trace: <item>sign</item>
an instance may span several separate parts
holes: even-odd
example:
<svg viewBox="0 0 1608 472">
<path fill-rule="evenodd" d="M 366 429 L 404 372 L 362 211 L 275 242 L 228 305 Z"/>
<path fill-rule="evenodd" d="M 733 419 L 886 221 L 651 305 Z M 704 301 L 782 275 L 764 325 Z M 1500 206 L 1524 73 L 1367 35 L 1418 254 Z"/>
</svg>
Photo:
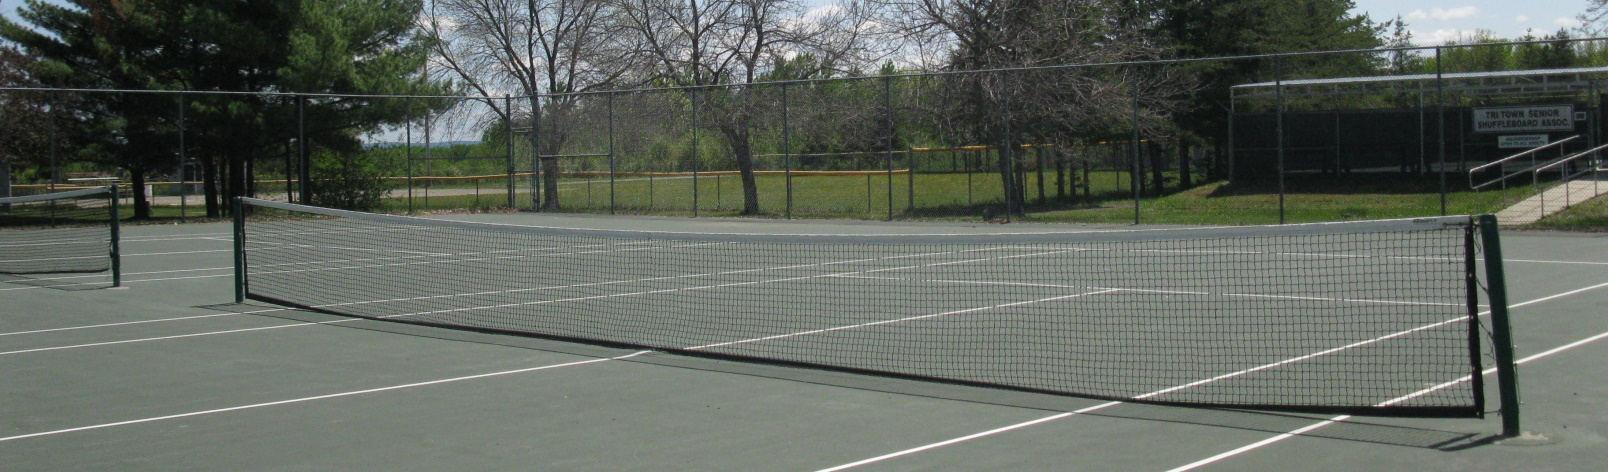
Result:
<svg viewBox="0 0 1608 472">
<path fill-rule="evenodd" d="M 1475 133 L 1501 133 L 1524 132 L 1569 131 L 1574 129 L 1574 105 L 1543 105 L 1539 106 L 1492 108 L 1477 108 L 1473 110 L 1473 124 Z"/>
<path fill-rule="evenodd" d="M 1498 147 L 1501 149 L 1531 149 L 1539 147 L 1548 143 L 1548 135 L 1542 134 L 1536 134 L 1532 135 L 1506 135 L 1498 137 Z"/>
</svg>

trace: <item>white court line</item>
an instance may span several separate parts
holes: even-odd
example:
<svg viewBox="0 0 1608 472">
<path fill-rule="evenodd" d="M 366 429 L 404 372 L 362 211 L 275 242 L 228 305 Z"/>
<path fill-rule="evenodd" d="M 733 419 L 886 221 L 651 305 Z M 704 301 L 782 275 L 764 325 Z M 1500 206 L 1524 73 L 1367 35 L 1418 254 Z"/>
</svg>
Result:
<svg viewBox="0 0 1608 472">
<path fill-rule="evenodd" d="M 180 321 L 217 317 L 267 313 L 289 311 L 295 311 L 295 308 L 273 308 L 266 309 L 232 312 L 225 312 L 167 318 L 89 325 L 54 328 L 14 332 L 0 333 L 0 336 L 20 335 L 88 329 L 154 323 Z"/>
<path fill-rule="evenodd" d="M 157 236 L 159 235 L 147 236 L 127 237 L 121 238 L 125 242 L 154 242 L 177 241 L 206 240 L 211 240 L 220 237 L 232 237 L 232 233 L 200 233 L 196 234 L 177 236 Z"/>
<path fill-rule="evenodd" d="M 63 429 L 5 437 L 0 437 L 1 442 L 82 431 L 161 421 L 166 420 L 260 408 L 381 392 L 515 374 L 618 360 L 638 356 L 652 351 L 639 351 L 634 353 L 614 357 L 594 359 L 511 370 L 383 387 L 269 402 L 146 418 Z"/>
<path fill-rule="evenodd" d="M 1191 470 L 1271 444 L 1338 422 L 1349 420 L 1352 415 L 1340 415 L 1298 429 L 1287 432 L 1198 461 L 1169 470 L 1168 472 L 1181 472 Z M 1515 364 L 1522 364 L 1603 339 L 1608 337 L 1608 331 L 1599 334 L 1541 352 L 1515 361 Z M 1393 404 L 1471 380 L 1470 375 L 1425 389 L 1381 404 Z M 1516 307 L 1605 287 L 1608 287 L 1608 282 L 1511 306 Z M 1489 375 L 1496 372 L 1495 367 L 1481 371 L 1481 375 Z"/>
<path fill-rule="evenodd" d="M 0 438 L 0 442 L 88 430 L 234 411 L 370 393 L 525 372 L 630 358 L 654 351 L 638 351 L 628 355 L 492 373 L 348 392 L 194 412 L 49 431 Z M 892 322 L 934 317 L 949 314 L 1043 302 L 1097 294 L 1097 292 L 1005 304 L 891 321 Z M 840 329 L 848 329 L 890 323 L 880 322 L 856 325 L 833 329 L 819 330 L 725 343 L 721 345 L 756 342 L 765 340 L 812 334 Z M 318 324 L 330 324 L 362 320 L 356 318 L 347 320 L 235 330 L 229 332 L 255 331 Z M 957 260 L 939 263 L 899 268 L 876 269 L 877 271 L 894 270 L 961 263 Z M 168 339 L 204 335 L 208 333 L 151 339 Z M 61 349 L 65 347 L 12 352 L 16 353 Z M 110 343 L 98 343 L 93 345 L 117 344 L 136 341 L 123 341 Z M 688 348 L 699 349 L 719 346 L 711 345 Z M 776 280 L 791 280 L 801 278 L 796 277 Z M 739 285 L 752 284 L 761 282 L 746 282 Z"/>
<path fill-rule="evenodd" d="M 1205 459 L 1172 469 L 1166 472 L 1182 472 L 1191 470 L 1271 444 L 1333 424 L 1349 420 L 1353 415 L 1340 415 L 1327 419 L 1244 446 Z M 1515 364 L 1522 364 L 1603 339 L 1608 338 L 1608 332 L 1604 332 L 1515 361 Z M 1398 398 L 1386 403 L 1394 403 L 1425 394 L 1457 384 L 1470 381 L 1471 377 L 1465 377 Z M 1490 375 L 1496 372 L 1495 367 L 1482 371 L 1481 375 Z"/>
<path fill-rule="evenodd" d="M 221 253 L 223 252 L 232 253 L 234 249 L 219 249 L 217 250 L 204 250 L 186 251 L 166 252 L 148 253 L 126 254 L 121 254 L 122 257 L 136 257 L 157 256 L 180 255 L 200 254 L 211 253 Z"/>
<path fill-rule="evenodd" d="M 817 471 L 818 472 L 833 472 L 887 460 L 961 442 L 1038 424 L 1120 404 L 1124 402 L 1109 402 L 1079 410 L 1054 415 L 1011 425 L 983 432 L 895 452 Z M 1605 283 L 1511 305 L 1509 307 L 1520 307 L 1564 297 L 1599 288 L 1608 287 L 1608 283 Z M 1335 421 L 1331 419 L 1322 424 L 1311 425 L 1283 435 L 1292 435 L 1315 429 Z M 1180 386 L 1149 393 L 1134 398 L 1145 398 L 1184 387 Z M 1608 332 L 1570 345 L 1573 346 L 1608 336 Z M 1257 447 L 1282 439 L 1277 437 L 1252 445 Z M 1231 452 L 1235 454 L 1255 448 L 1249 447 Z M 1226 453 L 1212 460 L 1219 460 L 1232 454 Z M 1197 386 L 1205 381 L 1197 381 L 1190 384 Z M 1242 371 L 1247 372 L 1262 369 L 1260 367 Z M 1443 388 L 1456 382 L 1436 386 Z M 1560 349 L 1555 349 L 1542 354 L 1550 354 Z M 1445 321 L 1431 326 L 1445 325 Z M 1417 331 L 1427 328 L 1421 327 L 1411 331 Z M 1397 337 L 1399 333 L 1385 336 Z M 1282 361 L 1274 364 L 1288 364 Z M 1352 345 L 1357 347 L 1365 342 Z M 1312 355 L 1302 356 L 1310 359 Z M 1176 469 L 1172 472 L 1186 469 Z"/>
<path fill-rule="evenodd" d="M 209 278 L 230 277 L 234 274 L 222 274 L 220 275 L 213 275 L 182 277 L 174 277 L 131 280 L 123 280 L 122 283 L 126 285 L 133 283 L 200 279 Z M 55 289 L 65 287 L 104 284 L 108 282 L 87 282 L 83 283 L 56 285 L 47 287 L 41 286 L 31 286 L 0 288 L 0 292 L 6 291 L 29 290 L 48 288 Z M 47 279 L 31 279 L 34 280 L 49 280 Z M 103 274 L 101 277 L 110 277 Z"/>
<path fill-rule="evenodd" d="M 539 370 L 568 366 L 601 362 L 640 355 L 651 351 L 640 351 L 629 355 L 611 358 L 587 360 L 569 363 L 447 379 L 333 394 L 226 408 L 126 421 L 0 438 L 0 442 L 35 437 L 149 422 L 286 404 L 406 388 Z M 1115 405 L 1121 402 L 1109 402 L 1103 404 L 1075 411 L 972 435 L 904 452 L 860 462 L 827 470 L 838 470 L 871 462 L 898 455 L 902 455 L 1023 427 Z M 258 329 L 271 329 L 279 327 L 257 328 Z M 286 325 L 280 328 L 299 325 Z M 1541 301 L 1535 300 L 1524 304 Z"/>
<path fill-rule="evenodd" d="M 1503 263 L 1510 263 L 1514 262 L 1525 263 L 1552 264 L 1579 265 L 1608 265 L 1608 262 L 1571 261 L 1532 260 L 1518 259 L 1504 259 Z"/>
<path fill-rule="evenodd" d="M 103 342 L 40 348 L 0 352 L 0 356 L 53 351 L 91 347 L 118 345 L 154 341 L 178 339 L 225 334 L 260 331 L 276 329 L 325 325 L 362 321 L 362 318 L 348 318 L 344 319 L 316 322 L 300 322 L 289 324 L 260 327 L 186 334 Z"/>
<path fill-rule="evenodd" d="M 834 274 L 818 275 L 775 279 L 728 284 L 723 284 L 639 292 L 633 292 L 519 303 L 389 315 L 379 318 L 396 318 L 465 311 L 568 302 L 681 291 L 695 290 L 826 277 Z M 17 354 L 102 346 L 223 334 L 356 321 L 361 318 L 324 322 L 302 323 L 264 327 L 137 339 L 2 352 L 0 355 Z M 728 271 L 719 273 L 667 276 L 636 280 L 602 282 L 576 286 L 587 286 L 682 278 L 702 277 L 716 275 L 790 269 L 881 260 L 921 257 L 944 253 L 920 254 L 892 256 L 880 258 L 841 261 Z M 471 296 L 476 294 L 432 296 L 373 301 L 351 302 L 315 306 L 312 308 L 325 308 L 387 302 L 415 300 L 451 296 Z M 966 261 L 948 261 L 941 263 L 869 270 L 860 273 L 927 267 L 960 263 Z M 1028 254 L 992 258 L 974 259 L 969 262 L 995 260 L 1002 258 L 1025 257 L 1041 254 Z M 488 292 L 482 294 L 561 288 L 565 287 L 541 287 L 541 288 Z M 216 316 L 279 311 L 275 309 L 250 312 L 220 314 Z M 84 328 L 59 328 L 55 330 L 80 329 Z M 215 276 L 198 276 L 198 278 Z"/>
<path fill-rule="evenodd" d="M 979 307 L 901 318 L 812 330 L 734 341 L 711 344 L 686 348 L 688 350 L 698 350 L 759 342 L 838 331 L 934 318 L 938 317 L 982 311 L 1077 298 L 1114 292 L 1119 290 L 1112 289 L 1079 294 L 1067 295 Z"/>
<path fill-rule="evenodd" d="M 477 262 L 477 261 L 572 255 L 582 255 L 608 252 L 600 250 L 553 253 L 529 254 L 520 255 L 463 259 L 454 259 L 360 266 L 348 266 L 268 272 L 260 272 L 256 275 L 341 270 L 427 264 Z M 473 252 L 453 254 L 400 256 L 381 258 L 333 260 L 302 263 L 259 264 L 255 267 L 299 266 L 425 258 L 442 256 L 496 254 L 519 252 L 563 250 L 574 249 L 570 247 L 545 247 L 543 248 Z M 232 277 L 233 266 L 215 268 L 125 273 L 124 276 L 145 275 L 167 273 L 228 270 L 232 273 L 205 276 L 127 280 L 123 283 L 200 279 L 205 278 Z M 31 286 L 0 288 L 0 291 L 28 290 L 102 284 L 101 280 L 74 284 L 55 285 L 50 287 Z M 104 279 L 106 274 L 81 275 L 29 278 L 35 281 L 81 279 L 91 278 Z M 627 243 L 615 245 L 585 245 L 576 247 L 601 247 L 635 245 L 640 243 Z M 665 248 L 631 248 L 623 251 L 636 251 Z M 670 248 L 692 247 L 697 245 L 675 246 Z M 715 243 L 700 243 L 703 245 Z"/>
<path fill-rule="evenodd" d="M 320 305 L 313 308 L 323 308 L 403 301 L 412 301 L 436 298 L 445 298 L 566 288 L 664 280 L 680 278 L 690 278 L 766 271 L 771 270 L 782 270 L 838 264 L 864 262 L 881 259 L 862 259 L 808 264 L 799 264 L 764 268 L 746 269 L 700 274 L 687 274 L 618 281 L 613 281 L 553 287 L 542 287 L 496 291 L 428 296 Z M 225 313 L 120 323 L 115 323 L 7 333 L 0 333 L 0 336 L 74 330 L 157 322 L 176 321 L 218 316 L 228 316 L 288 310 L 280 309 Z M 125 281 L 125 283 L 146 281 L 195 279 L 232 276 L 232 274 L 137 280 Z M 217 269 L 189 269 L 173 271 L 146 272 L 141 274 L 168 273 L 210 270 L 232 269 L 231 267 Z M 884 259 L 911 257 L 920 257 L 933 254 L 919 254 L 906 256 L 893 256 Z M 1 291 L 41 288 L 39 287 L 2 288 Z M 643 248 L 630 248 L 626 251 L 637 251 Z M 588 245 L 580 247 L 592 247 L 601 245 Z M 495 252 L 518 252 L 516 250 Z M 555 255 L 547 253 L 540 256 Z M 415 314 L 401 315 L 410 316 Z"/>
<path fill-rule="evenodd" d="M 1148 293 L 1168 295 L 1186 295 L 1263 298 L 1308 301 L 1321 301 L 1351 303 L 1460 307 L 1467 306 L 1460 303 L 1456 304 L 1389 300 L 1356 299 L 1241 293 L 1225 293 L 1221 294 L 1209 292 L 1093 286 L 1020 282 L 1010 282 L 932 279 L 919 279 L 894 277 L 842 276 L 842 278 L 884 280 L 893 280 L 972 285 L 996 285 L 1047 288 L 1068 288 L 1098 290 L 1114 290 L 1139 293 Z"/>
</svg>

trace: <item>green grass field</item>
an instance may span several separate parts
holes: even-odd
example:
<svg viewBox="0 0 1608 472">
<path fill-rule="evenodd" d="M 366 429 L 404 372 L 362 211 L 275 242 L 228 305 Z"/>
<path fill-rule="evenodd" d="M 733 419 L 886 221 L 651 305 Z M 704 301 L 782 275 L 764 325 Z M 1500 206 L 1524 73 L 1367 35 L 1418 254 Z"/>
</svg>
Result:
<svg viewBox="0 0 1608 472">
<path fill-rule="evenodd" d="M 943 173 L 889 176 L 881 173 L 865 175 L 802 176 L 756 175 L 761 217 L 880 219 L 892 218 L 911 220 L 980 221 L 985 214 L 1004 215 L 1001 178 L 993 173 Z M 1286 180 L 1284 221 L 1289 223 L 1414 217 L 1442 215 L 1439 180 L 1391 175 L 1290 175 Z M 738 216 L 743 201 L 740 180 L 735 176 L 648 176 L 637 174 L 611 180 L 567 178 L 559 182 L 561 212 L 683 215 Z M 1149 224 L 1230 225 L 1279 223 L 1279 195 L 1274 182 L 1211 183 L 1163 196 L 1142 196 L 1139 200 L 1139 222 Z M 1087 189 L 1046 175 L 1043 183 L 1044 199 L 1040 199 L 1038 174 L 1027 173 L 1027 215 L 1016 219 L 1043 222 L 1133 223 L 1134 201 L 1126 172 L 1091 172 Z M 477 187 L 468 180 L 433 187 L 427 199 L 423 187 L 415 187 L 411 208 L 406 198 L 384 199 L 380 212 L 498 211 L 507 209 L 506 180 L 494 179 L 479 183 L 479 195 L 441 195 L 455 189 L 461 194 Z M 1456 187 L 1446 195 L 1446 214 L 1491 214 L 1535 193 L 1528 185 L 1495 191 L 1474 192 Z M 1608 230 L 1608 203 L 1600 198 L 1531 226 L 1536 228 L 1566 230 Z M 517 181 L 516 208 L 529 206 L 529 182 Z M 156 219 L 177 219 L 178 207 L 157 206 L 152 209 Z M 205 212 L 198 203 L 184 210 L 184 217 L 192 220 Z"/>
<path fill-rule="evenodd" d="M 891 185 L 886 175 L 793 177 L 790 208 L 785 176 L 756 176 L 762 216 L 887 219 L 890 199 L 897 219 L 978 220 L 986 213 L 1004 214 L 1002 188 L 998 174 L 916 174 L 913 187 L 909 175 L 893 175 Z M 1284 201 L 1285 223 L 1416 217 L 1442 214 L 1438 180 L 1371 175 L 1367 176 L 1292 176 L 1287 179 Z M 1142 196 L 1139 203 L 1139 221 L 1154 224 L 1279 224 L 1279 194 L 1272 182 L 1237 183 L 1214 182 L 1165 196 Z M 563 211 L 685 215 L 694 212 L 694 181 L 689 177 L 656 178 L 635 177 L 609 180 L 567 180 L 560 184 Z M 1027 220 L 1052 222 L 1133 223 L 1134 201 L 1125 172 L 1097 172 L 1090 174 L 1090 189 L 1068 187 L 1063 198 L 1052 174 L 1045 177 L 1045 199 L 1038 199 L 1038 176 L 1027 174 Z M 1475 192 L 1455 188 L 1446 197 L 1446 214 L 1493 213 L 1533 193 L 1528 186 L 1496 191 Z M 714 177 L 697 178 L 697 209 L 700 215 L 733 215 L 742 205 L 740 181 L 734 176 Z"/>
<path fill-rule="evenodd" d="M 1600 197 L 1565 210 L 1531 226 L 1537 229 L 1580 231 L 1608 232 L 1608 197 Z"/>
</svg>

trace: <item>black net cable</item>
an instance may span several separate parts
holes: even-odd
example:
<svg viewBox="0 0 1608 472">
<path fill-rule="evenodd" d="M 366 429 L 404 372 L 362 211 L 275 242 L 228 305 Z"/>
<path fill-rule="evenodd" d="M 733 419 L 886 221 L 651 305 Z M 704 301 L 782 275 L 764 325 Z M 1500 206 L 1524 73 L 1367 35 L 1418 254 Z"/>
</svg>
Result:
<svg viewBox="0 0 1608 472">
<path fill-rule="evenodd" d="M 1330 224 L 1099 233 L 1029 233 L 998 235 L 780 235 L 605 231 L 481 224 L 355 213 L 250 200 L 245 239 L 248 298 L 344 315 L 468 329 L 518 333 L 665 351 L 1103 399 L 1173 404 L 1401 416 L 1479 416 L 1479 393 L 1466 382 L 1386 404 L 1397 398 L 1468 375 L 1479 354 L 1470 342 L 1465 240 L 1472 223 L 1463 217 Z"/>
</svg>

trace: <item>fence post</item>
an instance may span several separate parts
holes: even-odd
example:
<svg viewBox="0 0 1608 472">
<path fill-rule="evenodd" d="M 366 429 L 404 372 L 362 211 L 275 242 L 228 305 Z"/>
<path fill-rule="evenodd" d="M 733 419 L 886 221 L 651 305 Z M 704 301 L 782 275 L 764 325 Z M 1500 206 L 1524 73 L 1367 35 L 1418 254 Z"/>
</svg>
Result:
<svg viewBox="0 0 1608 472">
<path fill-rule="evenodd" d="M 1140 135 L 1139 106 L 1138 74 L 1135 66 L 1130 66 L 1128 71 L 1131 103 L 1131 130 L 1129 155 L 1131 159 L 1130 168 L 1130 185 L 1133 197 L 1134 213 L 1134 225 L 1141 224 L 1141 191 L 1140 182 L 1142 178 L 1141 173 L 1139 147 Z"/>
<path fill-rule="evenodd" d="M 893 150 L 895 138 L 894 134 L 893 113 L 891 102 L 891 76 L 883 76 L 883 103 L 885 115 L 885 131 L 886 135 L 885 162 L 887 173 L 886 189 L 887 197 L 887 219 L 891 221 L 894 217 L 894 194 L 893 171 Z"/>
<path fill-rule="evenodd" d="M 414 120 L 413 115 L 413 97 L 407 98 L 405 132 L 405 138 L 406 144 L 404 156 L 406 161 L 405 170 L 405 183 L 407 187 L 407 212 L 410 214 L 414 213 L 413 200 L 413 164 L 414 166 L 413 153 L 412 130 Z"/>
<path fill-rule="evenodd" d="M 51 104 L 48 117 L 50 142 L 49 153 L 50 173 L 47 188 L 47 192 L 54 192 L 61 178 L 59 157 L 58 120 L 57 115 L 59 107 L 55 104 Z"/>
<path fill-rule="evenodd" d="M 531 131 L 529 139 L 532 152 L 532 159 L 531 198 L 532 210 L 540 210 L 542 206 L 542 194 L 544 190 L 542 176 L 543 170 L 543 161 L 542 150 L 540 146 L 540 118 L 541 114 L 540 95 L 531 95 L 532 116 Z"/>
<path fill-rule="evenodd" d="M 791 165 L 792 161 L 790 134 L 790 122 L 788 93 L 789 85 L 784 82 L 780 86 L 783 145 L 782 153 L 784 168 L 785 192 L 785 200 L 784 219 L 791 219 L 794 202 L 794 191 L 792 169 Z"/>
<path fill-rule="evenodd" d="M 606 95 L 607 132 L 609 168 L 609 208 L 610 214 L 615 214 L 616 210 L 616 188 L 617 162 L 615 148 L 614 119 L 614 101 L 615 93 L 611 92 Z"/>
<path fill-rule="evenodd" d="M 692 205 L 694 218 L 698 217 L 700 212 L 700 185 L 699 178 L 701 157 L 699 147 L 700 119 L 698 96 L 697 89 L 689 89 L 692 120 L 691 132 L 692 160 L 693 200 Z"/>
<path fill-rule="evenodd" d="M 1440 193 L 1440 214 L 1444 217 L 1447 213 L 1447 194 L 1446 155 L 1445 129 L 1446 125 L 1444 93 L 1444 70 L 1442 58 L 1442 48 L 1438 47 L 1435 50 L 1436 74 L 1438 134 L 1437 140 L 1439 148 L 1439 159 L 1438 166 Z"/>
<path fill-rule="evenodd" d="M 179 163 L 178 170 L 180 193 L 180 219 L 186 219 L 188 190 L 186 166 L 187 156 L 185 136 L 187 123 L 186 118 L 186 108 L 185 95 L 181 93 L 177 95 L 178 113 L 178 145 Z M 287 199 L 290 197 L 287 190 Z"/>
<path fill-rule="evenodd" d="M 306 138 L 306 96 L 297 94 L 298 132 L 299 166 L 299 173 L 298 177 L 300 181 L 299 198 L 299 203 L 306 205 L 312 205 L 316 203 L 312 200 L 311 161 Z"/>
<path fill-rule="evenodd" d="M 1017 198 L 1019 193 L 1016 189 L 1015 179 L 1017 174 L 1014 152 L 1015 145 L 1012 134 L 1012 121 L 1011 94 L 1009 90 L 1009 77 L 1008 72 L 1002 72 L 1007 79 L 1001 81 L 1003 86 L 1002 95 L 1004 114 L 1004 135 L 999 151 L 999 158 L 1005 160 L 1002 172 L 1002 186 L 1006 203 L 1006 222 L 1010 222 L 1021 211 L 1020 202 Z"/>
<path fill-rule="evenodd" d="M 512 96 L 505 94 L 504 98 L 506 114 L 506 140 L 507 154 L 505 158 L 506 164 L 507 205 L 511 208 L 516 207 L 516 176 L 514 156 L 514 120 Z"/>
<path fill-rule="evenodd" d="M 1278 213 L 1280 225 L 1286 224 L 1286 184 L 1285 180 L 1286 164 L 1286 148 L 1284 114 L 1286 106 L 1283 84 L 1283 56 L 1275 57 L 1276 110 L 1277 168 L 1277 184 L 1279 197 Z"/>
</svg>

